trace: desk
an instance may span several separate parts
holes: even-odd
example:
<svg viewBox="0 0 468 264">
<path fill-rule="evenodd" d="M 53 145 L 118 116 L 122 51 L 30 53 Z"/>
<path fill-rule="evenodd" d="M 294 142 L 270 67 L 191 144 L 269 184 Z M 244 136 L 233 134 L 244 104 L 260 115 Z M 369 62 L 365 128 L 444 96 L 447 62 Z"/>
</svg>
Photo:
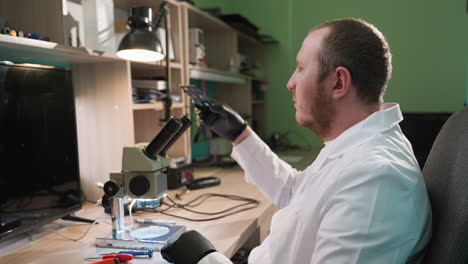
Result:
<svg viewBox="0 0 468 264">
<path fill-rule="evenodd" d="M 258 243 L 264 239 L 268 232 L 272 215 L 277 210 L 266 197 L 253 185 L 245 183 L 242 170 L 238 167 L 230 169 L 204 169 L 196 170 L 195 177 L 212 176 L 219 176 L 222 182 L 220 186 L 199 190 L 195 190 L 183 196 L 181 202 L 186 202 L 203 193 L 233 194 L 256 199 L 260 201 L 259 207 L 224 218 L 207 222 L 193 222 L 153 213 L 137 212 L 133 215 L 138 218 L 170 220 L 175 220 L 177 224 L 187 226 L 187 230 L 197 230 L 209 239 L 219 251 L 228 257 L 232 256 L 238 249 L 247 243 Z M 59 220 L 42 227 L 27 236 L 25 244 L 12 250 L 8 249 L 14 241 L 0 244 L 0 264 L 61 264 L 90 263 L 83 258 L 97 256 L 94 245 L 96 237 L 103 237 L 111 234 L 110 216 L 103 214 L 103 208 L 88 203 L 75 215 L 100 220 L 107 222 L 94 225 L 89 233 L 82 240 L 75 242 L 56 234 L 58 232 L 70 237 L 78 237 L 88 229 L 89 224 L 82 224 Z M 199 210 L 213 211 L 229 207 L 231 203 L 220 199 L 212 199 L 200 206 Z M 158 263 L 165 263 L 158 253 L 151 259 L 137 259 L 131 262 L 135 264 Z M 171 213 L 186 217 L 196 218 L 201 216 L 178 209 L 171 209 Z M 175 192 L 169 192 L 172 198 Z"/>
</svg>

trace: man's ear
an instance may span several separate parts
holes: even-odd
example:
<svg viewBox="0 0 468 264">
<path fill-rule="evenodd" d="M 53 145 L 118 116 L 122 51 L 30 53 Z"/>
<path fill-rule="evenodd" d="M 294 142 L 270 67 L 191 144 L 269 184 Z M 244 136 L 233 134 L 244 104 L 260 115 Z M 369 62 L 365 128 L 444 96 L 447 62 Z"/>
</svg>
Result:
<svg viewBox="0 0 468 264">
<path fill-rule="evenodd" d="M 336 100 L 339 100 L 346 96 L 350 91 L 351 83 L 351 75 L 349 71 L 349 70 L 344 67 L 341 66 L 336 68 L 335 73 L 335 83 L 332 94 L 332 98 Z"/>
</svg>

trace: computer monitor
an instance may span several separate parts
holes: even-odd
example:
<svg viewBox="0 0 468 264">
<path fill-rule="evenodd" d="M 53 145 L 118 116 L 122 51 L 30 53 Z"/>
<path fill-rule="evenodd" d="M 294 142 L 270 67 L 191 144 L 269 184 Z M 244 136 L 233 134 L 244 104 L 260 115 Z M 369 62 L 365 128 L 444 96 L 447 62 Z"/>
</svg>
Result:
<svg viewBox="0 0 468 264">
<path fill-rule="evenodd" d="M 403 114 L 404 120 L 400 124 L 401 129 L 412 145 L 412 147 L 421 169 L 423 168 L 435 140 L 442 126 L 453 113 L 447 112 L 439 112 L 435 113 L 423 112 L 419 113 L 405 112 Z"/>
<path fill-rule="evenodd" d="M 70 70 L 55 67 L 12 64 L 11 62 L 0 62 L 0 240 L 8 238 L 72 213 L 81 208 L 81 197 L 77 145 L 77 138 L 73 90 Z"/>
</svg>

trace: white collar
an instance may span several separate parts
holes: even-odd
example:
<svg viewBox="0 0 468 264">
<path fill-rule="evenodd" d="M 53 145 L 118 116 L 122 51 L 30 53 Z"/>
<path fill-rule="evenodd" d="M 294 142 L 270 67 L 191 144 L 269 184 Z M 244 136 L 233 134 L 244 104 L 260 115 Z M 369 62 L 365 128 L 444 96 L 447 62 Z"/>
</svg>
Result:
<svg viewBox="0 0 468 264">
<path fill-rule="evenodd" d="M 380 110 L 371 114 L 365 119 L 352 126 L 341 134 L 335 139 L 327 144 L 326 148 L 329 148 L 328 153 L 330 158 L 334 158 L 360 145 L 367 140 L 374 136 L 392 128 L 404 119 L 403 117 L 398 104 L 392 103 L 388 103 L 384 104 L 381 104 Z"/>
<path fill-rule="evenodd" d="M 336 138 L 327 142 L 314 163 L 316 168 L 319 169 L 327 159 L 334 159 L 342 154 L 351 150 L 377 135 L 396 126 L 403 118 L 399 105 L 395 103 L 386 103 L 380 105 L 380 110 L 373 113 L 363 120 L 357 123 L 343 132 Z"/>
</svg>

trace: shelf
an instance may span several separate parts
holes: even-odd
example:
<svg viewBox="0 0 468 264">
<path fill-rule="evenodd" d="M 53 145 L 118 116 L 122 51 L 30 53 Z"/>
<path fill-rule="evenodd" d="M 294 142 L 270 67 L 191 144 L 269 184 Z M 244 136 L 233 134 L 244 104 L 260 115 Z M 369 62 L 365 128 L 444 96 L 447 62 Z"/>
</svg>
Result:
<svg viewBox="0 0 468 264">
<path fill-rule="evenodd" d="M 197 66 L 190 66 L 189 77 L 192 79 L 197 79 L 199 80 L 204 79 L 208 81 L 237 84 L 246 84 L 249 78 L 250 77 L 239 74 L 208 68 L 204 68 Z"/>
<path fill-rule="evenodd" d="M 165 62 L 155 62 L 150 63 L 138 62 L 131 62 L 132 77 L 135 78 L 141 78 L 151 76 L 164 76 L 166 75 L 166 71 Z M 170 65 L 171 70 L 181 71 L 183 66 L 179 63 L 175 63 L 171 62 Z"/>
<path fill-rule="evenodd" d="M 153 15 L 155 15 L 159 11 L 159 7 L 162 2 L 162 0 L 114 0 L 114 6 L 118 8 L 124 9 L 128 9 L 135 6 L 144 6 L 152 8 Z M 173 8 L 179 4 L 177 1 L 173 0 L 168 0 L 169 6 L 169 8 Z"/>
<path fill-rule="evenodd" d="M 218 18 L 213 16 L 212 15 L 197 8 L 187 3 L 181 3 L 186 6 L 188 10 L 189 22 L 190 27 L 199 27 L 205 30 L 214 30 L 212 31 L 221 30 L 229 30 L 234 31 L 234 29 Z"/>
<path fill-rule="evenodd" d="M 131 63 L 132 67 L 145 68 L 151 68 L 158 67 L 165 68 L 166 64 L 167 63 L 163 60 L 164 61 L 154 62 L 136 62 L 132 61 Z M 171 60 L 170 64 L 170 68 L 173 69 L 182 69 L 182 64 L 178 62 L 172 62 Z"/>
<path fill-rule="evenodd" d="M 161 102 L 154 102 L 156 103 L 152 103 L 134 104 L 132 105 L 134 111 L 141 110 L 151 110 L 160 111 L 164 109 L 164 104 Z M 172 105 L 171 109 L 179 109 L 184 107 L 184 104 L 180 102 L 173 102 Z"/>
<path fill-rule="evenodd" d="M 26 38 L 16 37 L 0 34 L 0 56 L 1 60 L 10 60 L 18 62 L 28 62 L 42 64 L 47 63 L 62 64 L 75 64 L 110 61 L 124 61 L 112 53 L 99 51 L 90 49 L 80 48 L 76 48 L 51 42 Z"/>
<path fill-rule="evenodd" d="M 109 52 L 103 52 L 95 50 L 82 48 L 76 48 L 51 42 L 39 40 L 9 36 L 0 34 L 0 60 L 10 60 L 18 62 L 35 62 L 40 63 L 70 64 L 91 63 L 109 61 L 125 61 L 113 53 Z M 158 67 L 164 69 L 166 64 L 164 60 L 160 62 L 131 62 L 131 65 L 137 69 L 154 69 Z M 171 69 L 182 70 L 182 64 L 178 62 L 171 62 L 170 65 Z"/>
<path fill-rule="evenodd" d="M 239 38 L 239 41 L 250 45 L 254 45 L 258 47 L 262 47 L 263 45 L 260 41 L 253 37 L 248 35 L 247 34 L 240 31 L 236 30 L 237 33 Z"/>
</svg>

